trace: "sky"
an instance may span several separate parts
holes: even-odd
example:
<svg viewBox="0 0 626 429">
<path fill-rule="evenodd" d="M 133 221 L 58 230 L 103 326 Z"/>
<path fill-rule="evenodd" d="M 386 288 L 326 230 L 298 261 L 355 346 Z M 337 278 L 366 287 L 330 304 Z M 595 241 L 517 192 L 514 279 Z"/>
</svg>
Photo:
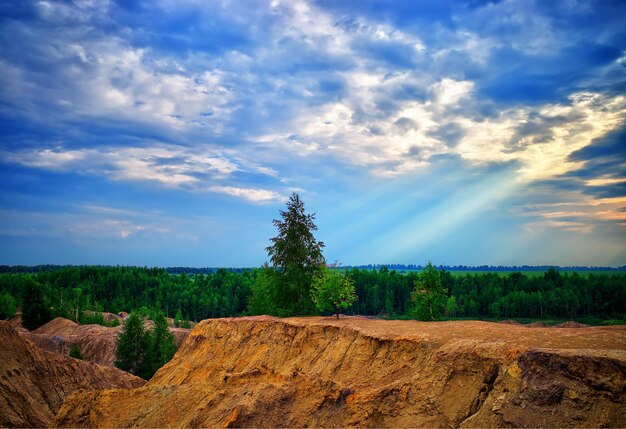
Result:
<svg viewBox="0 0 626 429">
<path fill-rule="evenodd" d="M 300 195 L 308 212 L 316 214 L 316 238 L 325 243 L 325 258 L 345 265 L 399 263 L 465 265 L 626 265 L 626 5 L 623 1 L 581 0 L 547 1 L 282 0 L 0 1 L 0 264 L 86 264 L 212 267 L 258 267 L 268 259 L 265 249 L 276 232 L 272 223 L 293 191 Z"/>
</svg>

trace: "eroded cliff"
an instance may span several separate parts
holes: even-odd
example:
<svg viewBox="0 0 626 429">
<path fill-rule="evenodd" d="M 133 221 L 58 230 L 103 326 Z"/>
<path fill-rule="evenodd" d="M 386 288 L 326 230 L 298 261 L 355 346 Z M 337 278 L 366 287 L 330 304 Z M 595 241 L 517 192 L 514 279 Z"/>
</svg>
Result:
<svg viewBox="0 0 626 429">
<path fill-rule="evenodd" d="M 360 318 L 302 318 L 282 319 L 256 317 L 248 318 L 207 320 L 197 326 L 173 359 L 144 386 L 138 389 L 80 392 L 72 395 L 59 410 L 53 425 L 64 427 L 401 427 L 590 427 L 623 427 L 626 421 L 626 327 L 598 327 L 578 329 L 528 328 L 484 322 L 441 322 L 385 321 Z"/>
<path fill-rule="evenodd" d="M 98 389 L 131 388 L 143 385 L 146 381 L 117 369 L 82 361 L 43 350 L 21 336 L 8 322 L 0 321 L 0 427 L 46 427 L 68 394 L 81 389 Z"/>
</svg>

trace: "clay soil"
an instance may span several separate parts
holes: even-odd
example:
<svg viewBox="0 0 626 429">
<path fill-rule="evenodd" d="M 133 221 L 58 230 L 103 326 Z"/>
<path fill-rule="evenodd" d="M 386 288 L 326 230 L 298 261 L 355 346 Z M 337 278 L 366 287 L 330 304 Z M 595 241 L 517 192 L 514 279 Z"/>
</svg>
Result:
<svg viewBox="0 0 626 429">
<path fill-rule="evenodd" d="M 115 358 L 115 348 L 117 336 L 122 331 L 122 326 L 108 327 L 94 324 L 90 325 L 80 325 L 70 320 L 58 317 L 31 332 L 23 329 L 18 332 L 45 350 L 61 354 L 68 355 L 70 349 L 73 344 L 77 344 L 81 350 L 85 360 L 108 366 L 114 366 Z M 169 327 L 170 331 L 174 334 L 176 344 L 179 348 L 191 331 L 190 329 L 175 328 Z M 150 328 L 151 324 L 146 321 L 146 328 Z"/>
<path fill-rule="evenodd" d="M 58 412 L 53 425 L 61 427 L 626 427 L 626 327 L 543 328 L 473 321 L 445 322 L 386 321 L 355 317 L 337 318 L 280 318 L 262 317 L 205 320 L 196 327 L 171 362 L 159 370 L 145 386 L 135 389 L 75 393 L 69 397 Z"/>
<path fill-rule="evenodd" d="M 22 337 L 8 322 L 0 321 L 0 427 L 47 427 L 53 417 L 69 393 L 83 389 L 105 389 L 138 387 L 144 384 L 144 380 L 117 369 L 99 365 L 48 352 L 41 349 Z"/>
</svg>

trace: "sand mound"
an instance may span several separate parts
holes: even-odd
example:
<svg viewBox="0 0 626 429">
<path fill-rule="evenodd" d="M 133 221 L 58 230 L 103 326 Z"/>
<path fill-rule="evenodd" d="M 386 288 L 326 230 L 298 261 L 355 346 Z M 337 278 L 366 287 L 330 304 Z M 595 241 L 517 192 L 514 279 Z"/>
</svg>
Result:
<svg viewBox="0 0 626 429">
<path fill-rule="evenodd" d="M 43 349 L 64 355 L 68 355 L 70 349 L 73 344 L 77 344 L 81 350 L 85 360 L 108 366 L 114 366 L 115 358 L 115 348 L 117 336 L 122 331 L 122 326 L 112 327 L 107 327 L 99 325 L 80 325 L 70 320 L 58 317 L 31 332 L 21 332 L 21 334 Z M 190 329 L 170 328 L 174 335 L 177 346 L 182 344 L 191 331 Z"/>
<path fill-rule="evenodd" d="M 517 325 L 521 325 L 521 323 L 517 321 L 513 320 L 503 320 L 498 322 L 500 324 Z"/>
<path fill-rule="evenodd" d="M 80 389 L 102 389 L 138 387 L 146 383 L 137 377 L 114 368 L 110 368 L 45 351 L 20 336 L 14 328 L 8 323 L 0 321 L 0 392 L 0 427 L 46 427 L 67 395 Z"/>
<path fill-rule="evenodd" d="M 141 389 L 77 393 L 68 398 L 57 414 L 54 425 L 67 427 L 481 427 L 624 427 L 626 420 L 626 327 L 596 327 L 583 330 L 549 330 L 474 321 L 450 322 L 383 321 L 359 318 L 283 318 L 253 317 L 201 321 L 172 360 Z"/>
<path fill-rule="evenodd" d="M 6 322 L 15 329 L 20 332 L 28 332 L 27 329 L 22 326 L 21 317 L 21 313 L 16 313 L 13 317 L 9 318 Z"/>
<path fill-rule="evenodd" d="M 549 328 L 550 326 L 544 322 L 534 322 L 524 325 L 525 327 L 532 328 Z"/>
<path fill-rule="evenodd" d="M 116 319 L 120 324 L 122 323 L 124 318 L 117 314 L 112 313 L 108 312 L 96 312 L 89 310 L 85 310 L 84 313 L 89 315 L 100 314 L 106 322 L 112 322 Z"/>
<path fill-rule="evenodd" d="M 76 327 L 80 326 L 79 324 L 66 318 L 58 317 L 32 331 L 33 333 L 42 334 L 54 335 L 67 333 L 73 331 Z"/>
<path fill-rule="evenodd" d="M 559 328 L 585 328 L 591 326 L 586 324 L 585 324 L 574 321 L 567 321 L 562 323 L 554 325 L 554 327 Z"/>
</svg>

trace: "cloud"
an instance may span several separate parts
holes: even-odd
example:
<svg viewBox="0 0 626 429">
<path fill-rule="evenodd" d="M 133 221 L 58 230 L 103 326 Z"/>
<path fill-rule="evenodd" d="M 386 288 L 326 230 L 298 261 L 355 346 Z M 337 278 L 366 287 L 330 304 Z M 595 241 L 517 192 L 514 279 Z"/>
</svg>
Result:
<svg viewBox="0 0 626 429">
<path fill-rule="evenodd" d="M 252 202 L 262 202 L 270 200 L 278 200 L 282 198 L 280 193 L 263 189 L 243 188 L 216 184 L 229 180 L 237 172 L 243 177 L 247 174 L 261 174 L 276 180 L 277 173 L 273 169 L 256 164 L 229 158 L 223 154 L 216 153 L 210 154 L 179 147 L 163 145 L 155 145 L 149 148 L 120 148 L 67 150 L 59 147 L 51 149 L 31 150 L 0 154 L 3 161 L 20 164 L 25 166 L 81 174 L 99 175 L 103 174 L 112 180 L 127 181 L 142 181 L 155 182 L 162 186 L 197 191 L 207 189 L 211 191 L 240 197 Z"/>
<path fill-rule="evenodd" d="M 580 186 L 573 186 L 556 190 L 553 183 L 548 182 L 534 187 L 533 194 L 524 196 L 524 203 L 513 210 L 523 219 L 531 219 L 525 222 L 530 228 L 549 227 L 571 231 L 590 232 L 604 224 L 617 225 L 620 235 L 626 227 L 626 218 L 623 211 L 626 204 L 626 196 L 604 198 L 596 196 L 592 197 L 582 192 Z M 547 196 L 549 202 L 534 203 L 529 201 Z"/>
<path fill-rule="evenodd" d="M 525 224 L 525 229 L 530 232 L 535 232 L 538 230 L 555 229 L 553 228 L 559 229 L 570 232 L 576 232 L 585 234 L 589 234 L 593 230 L 593 226 L 583 222 L 579 222 L 567 220 L 546 220 L 542 221 L 538 221 Z"/>
<path fill-rule="evenodd" d="M 422 169 L 433 155 L 457 154 L 470 163 L 522 161 L 524 177 L 537 178 L 562 173 L 563 158 L 608 130 L 623 108 L 623 100 L 598 93 L 571 92 L 555 103 L 543 98 L 540 104 L 522 107 L 517 104 L 494 110 L 492 100 L 486 97 L 484 79 L 496 70 L 502 86 L 518 85 L 525 80 L 554 88 L 560 76 L 544 82 L 531 70 L 515 74 L 490 54 L 507 47 L 528 64 L 546 64 L 529 59 L 582 46 L 579 40 L 568 42 L 553 15 L 567 12 L 560 9 L 542 10 L 536 5 L 514 1 L 454 8 L 453 21 L 458 24 L 429 33 L 381 22 L 371 14 L 373 4 L 356 7 L 364 13 L 350 18 L 334 15 L 333 5 L 304 2 L 275 2 L 247 10 L 225 3 L 210 5 L 187 3 L 174 7 L 167 0 L 129 9 L 119 4 L 100 6 L 96 3 L 79 8 L 56 2 L 42 3 L 36 8 L 38 27 L 16 20 L 10 25 L 32 51 L 8 53 L 22 62 L 5 62 L 8 92 L 4 98 L 9 104 L 29 112 L 29 119 L 47 123 L 50 115 L 90 139 L 101 139 L 89 130 L 99 127 L 120 145 L 136 147 L 151 144 L 146 132 L 153 132 L 157 140 L 192 146 L 199 140 L 213 152 L 228 147 L 235 158 L 273 161 L 266 148 L 280 148 L 296 155 L 337 156 L 347 165 L 364 167 L 379 176 L 396 176 Z M 129 154 L 128 161 L 118 160 L 118 177 L 154 180 L 178 186 L 198 181 L 193 166 L 170 168 L 155 165 L 142 154 Z M 601 65 L 616 61 L 616 52 L 610 44 L 587 42 L 586 55 Z M 452 2 L 438 7 L 414 7 L 413 13 L 436 16 L 452 12 Z M 579 144 L 553 134 L 575 126 Z M 224 46 L 216 47 L 200 40 L 223 40 Z M 477 67 L 474 76 L 468 76 L 468 61 Z M 608 102 L 610 113 L 601 112 L 600 102 Z M 239 38 L 228 37 L 234 28 L 242 30 Z M 248 25 L 252 22 L 262 23 L 263 29 Z M 462 58 L 451 68 L 451 58 Z M 211 26 L 203 18 L 211 15 Z M 280 175 L 278 168 L 266 167 Z"/>
<path fill-rule="evenodd" d="M 150 218 L 150 214 L 134 215 L 120 212 L 114 209 L 106 210 L 94 210 L 89 207 L 82 211 L 79 206 L 78 210 L 60 213 L 49 213 L 33 211 L 25 211 L 9 209 L 0 209 L 2 220 L 0 230 L 0 235 L 23 237 L 54 237 L 58 239 L 64 239 L 77 240 L 81 242 L 91 239 L 128 239 L 138 234 L 144 234 L 160 236 L 177 235 L 177 233 Z"/>
<path fill-rule="evenodd" d="M 257 203 L 258 202 L 281 201 L 286 200 L 283 196 L 277 192 L 263 189 L 243 188 L 231 186 L 212 186 L 207 189 L 213 192 L 222 193 L 243 198 L 249 201 Z"/>
<path fill-rule="evenodd" d="M 439 198 L 479 176 L 509 184 L 515 191 L 498 193 L 499 210 L 539 231 L 600 234 L 602 224 L 622 226 L 621 205 L 614 201 L 624 196 L 623 126 L 626 121 L 624 33 L 626 10 L 621 2 L 458 1 L 419 2 L 400 0 L 395 2 L 259 1 L 244 4 L 230 1 L 64 2 L 52 0 L 0 7 L 0 76 L 4 82 L 0 89 L 0 167 L 5 178 L 2 200 L 26 206 L 36 200 L 55 207 L 71 191 L 95 207 L 111 207 L 112 198 L 147 206 L 138 189 L 175 196 L 177 201 L 161 203 L 212 211 L 245 203 L 257 215 L 282 200 L 290 189 L 299 189 L 318 202 L 375 187 L 402 187 L 402 196 L 425 184 L 442 183 Z M 148 235 L 155 225 L 129 214 L 96 212 L 100 227 L 83 227 L 84 235 L 108 230 L 129 240 Z M 436 205 L 436 198 L 425 198 L 423 204 Z M 477 218 L 484 207 L 471 205 Z M 407 238 L 406 252 L 416 243 Z M 453 218 L 460 229 L 466 220 Z M 397 234 L 406 237 L 411 225 Z M 555 205 L 530 209 L 539 203 Z"/>
<path fill-rule="evenodd" d="M 588 145 L 569 153 L 565 161 L 570 167 L 564 174 L 556 175 L 549 180 L 541 182 L 542 184 L 558 191 L 570 191 L 575 190 L 600 200 L 610 198 L 626 197 L 626 153 L 624 149 L 624 143 L 626 139 L 626 128 L 622 122 L 617 122 L 615 129 L 590 140 Z"/>
</svg>

